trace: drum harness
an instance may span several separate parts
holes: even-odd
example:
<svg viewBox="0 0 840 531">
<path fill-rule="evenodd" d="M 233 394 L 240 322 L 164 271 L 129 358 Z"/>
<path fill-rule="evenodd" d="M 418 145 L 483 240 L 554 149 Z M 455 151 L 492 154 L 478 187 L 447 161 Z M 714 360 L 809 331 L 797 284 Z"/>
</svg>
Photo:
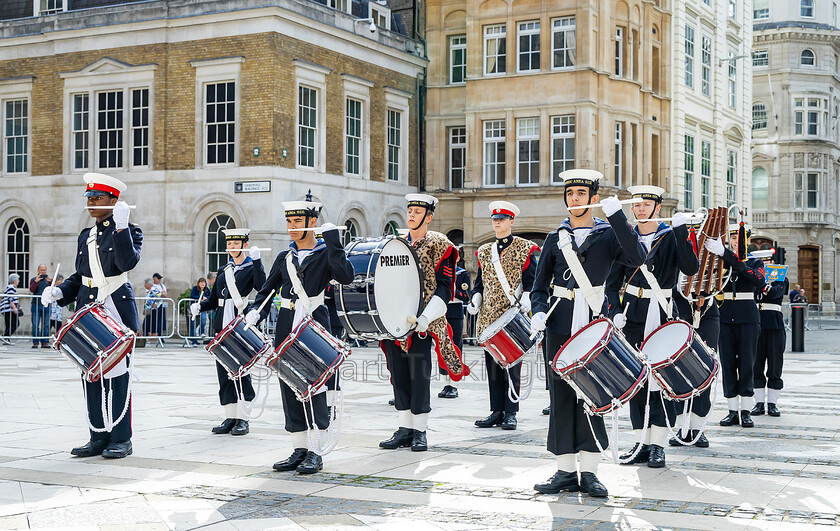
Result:
<svg viewBox="0 0 840 531">
<path fill-rule="evenodd" d="M 333 450 L 337 446 L 340 435 L 344 406 L 344 398 L 342 390 L 338 388 L 339 374 L 337 370 L 333 373 L 336 379 L 336 389 L 334 393 L 333 406 L 329 408 L 330 412 L 330 422 L 327 431 L 327 439 L 322 444 L 320 430 L 314 429 L 315 423 L 315 416 L 314 407 L 311 399 L 307 401 L 309 413 L 307 415 L 307 402 L 303 404 L 304 413 L 307 429 L 307 435 L 310 449 L 319 455 L 324 456 Z M 312 299 L 307 295 L 301 281 L 293 261 L 293 252 L 288 252 L 286 256 L 286 266 L 293 288 L 294 293 L 298 295 L 298 301 L 301 305 L 295 304 L 295 318 L 299 315 L 299 306 L 308 316 L 324 302 L 324 290 Z"/>
<path fill-rule="evenodd" d="M 491 262 L 497 278 L 504 292 L 512 307 L 521 307 L 520 300 L 522 293 L 522 285 L 520 284 L 516 290 L 512 289 L 502 267 L 499 251 L 496 243 L 491 243 Z M 536 348 L 540 342 L 536 341 L 530 350 L 528 360 L 528 377 L 525 390 L 517 394 L 514 388 L 514 384 L 510 375 L 510 367 L 505 367 L 506 374 L 508 379 L 508 398 L 513 403 L 517 403 L 528 398 L 532 390 L 534 370 L 534 360 L 536 353 Z"/>
<path fill-rule="evenodd" d="M 97 296 L 96 300 L 104 305 L 107 298 L 129 280 L 126 272 L 114 277 L 105 277 L 98 252 L 98 246 L 96 241 L 97 233 L 97 227 L 93 226 L 90 231 L 87 239 L 88 257 L 92 278 L 83 277 L 83 281 L 90 287 L 97 287 Z M 99 361 L 101 393 L 101 403 L 103 423 L 103 428 L 93 426 L 88 412 L 87 417 L 89 429 L 94 432 L 100 433 L 112 431 L 115 425 L 121 422 L 129 410 L 131 394 L 132 380 L 136 378 L 132 365 L 128 365 L 129 378 L 126 395 L 126 400 L 121 413 L 114 421 L 111 406 L 113 402 L 113 387 L 108 391 L 106 396 L 104 381 L 105 377 L 101 358 Z M 87 401 L 87 385 L 83 386 L 86 403 Z"/>
</svg>

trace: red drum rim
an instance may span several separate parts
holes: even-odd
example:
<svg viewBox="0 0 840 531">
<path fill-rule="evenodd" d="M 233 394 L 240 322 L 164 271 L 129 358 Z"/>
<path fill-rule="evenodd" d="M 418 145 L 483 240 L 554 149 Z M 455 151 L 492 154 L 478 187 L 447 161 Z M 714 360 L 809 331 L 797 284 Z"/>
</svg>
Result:
<svg viewBox="0 0 840 531">
<path fill-rule="evenodd" d="M 620 408 L 632 399 L 642 388 L 647 381 L 650 371 L 650 370 L 647 364 L 643 364 L 643 369 L 639 377 L 633 385 L 622 396 L 617 398 L 619 404 L 617 407 L 612 401 L 609 405 L 598 408 L 593 408 L 589 407 L 590 411 L 594 414 L 602 416 Z"/>
<path fill-rule="evenodd" d="M 552 369 L 560 376 L 566 376 L 578 371 L 599 354 L 604 349 L 600 344 L 604 342 L 608 342 L 615 330 L 615 326 L 610 319 L 602 317 L 591 322 L 572 335 L 556 353 L 551 365 Z M 609 324 L 605 332 L 595 345 L 584 355 L 578 358 L 575 362 L 560 369 L 557 368 L 557 363 L 561 354 L 570 343 L 585 331 L 596 324 L 605 321 Z"/>
<path fill-rule="evenodd" d="M 91 383 L 99 381 L 100 377 L 109 371 L 123 359 L 127 356 L 130 350 L 133 349 L 136 337 L 133 333 L 119 338 L 106 349 L 100 353 L 96 362 L 83 375 L 84 379 Z M 109 364 L 103 367 L 103 361 L 107 360 L 108 356 L 117 349 L 124 346 L 126 342 L 132 343 L 125 349 L 123 353 L 112 361 L 109 360 Z"/>
</svg>

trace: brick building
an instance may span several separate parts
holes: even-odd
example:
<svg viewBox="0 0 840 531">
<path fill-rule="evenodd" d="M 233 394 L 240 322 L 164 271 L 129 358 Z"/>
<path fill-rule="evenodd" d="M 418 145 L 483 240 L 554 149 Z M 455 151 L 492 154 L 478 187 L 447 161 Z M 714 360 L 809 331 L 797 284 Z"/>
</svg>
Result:
<svg viewBox="0 0 840 531">
<path fill-rule="evenodd" d="M 144 251 L 140 269 L 131 276 L 135 285 L 156 270 L 167 276 L 171 295 L 225 261 L 220 231 L 224 226 L 251 227 L 253 243 L 273 249 L 268 260 L 289 243 L 280 201 L 304 198 L 308 192 L 325 204 L 323 220 L 352 226 L 347 235 L 379 235 L 405 225 L 403 195 L 416 188 L 418 172 L 418 90 L 426 64 L 422 47 L 407 34 L 402 17 L 381 3 L 353 0 L 327 0 L 327 5 L 309 0 L 73 0 L 6 0 L 0 4 L 0 105 L 3 137 L 0 142 L 0 224 L 4 272 L 30 273 L 39 262 L 72 264 L 77 234 L 90 221 L 82 207 L 81 175 L 90 170 L 114 175 L 130 185 L 125 200 L 138 206 L 131 216 L 145 229 Z"/>
</svg>

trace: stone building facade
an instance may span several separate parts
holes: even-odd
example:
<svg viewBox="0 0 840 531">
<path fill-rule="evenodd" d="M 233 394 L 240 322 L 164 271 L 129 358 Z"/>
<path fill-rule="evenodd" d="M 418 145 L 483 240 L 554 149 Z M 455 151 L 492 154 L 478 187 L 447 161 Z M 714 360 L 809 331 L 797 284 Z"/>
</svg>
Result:
<svg viewBox="0 0 840 531">
<path fill-rule="evenodd" d="M 837 285 L 840 263 L 840 98 L 840 30 L 837 26 L 837 2 L 790 2 L 782 0 L 755 1 L 752 59 L 754 72 L 752 106 L 752 162 L 753 242 L 784 247 L 790 284 L 801 283 L 810 302 L 832 308 L 840 299 Z"/>
<path fill-rule="evenodd" d="M 90 222 L 81 199 L 81 174 L 92 170 L 113 175 L 128 183 L 127 202 L 138 205 L 131 217 L 145 229 L 143 260 L 130 279 L 136 284 L 156 270 L 168 278 L 170 294 L 177 293 L 226 260 L 219 231 L 226 226 L 249 227 L 253 244 L 271 248 L 267 261 L 289 243 L 280 201 L 302 199 L 310 190 L 314 200 L 325 203 L 323 221 L 353 226 L 347 235 L 380 235 L 404 226 L 404 194 L 416 189 L 418 176 L 418 91 L 426 64 L 422 45 L 398 31 L 401 17 L 391 17 L 386 5 L 357 1 L 320 3 L 306 0 L 151 0 L 129 3 L 118 1 L 57 1 L 58 11 L 35 14 L 39 6 L 55 7 L 57 0 L 16 0 L 0 5 L 0 95 L 4 137 L 0 143 L 0 220 L 3 272 L 31 273 L 38 263 L 72 265 L 77 234 Z M 369 14 L 382 15 L 370 26 Z"/>
</svg>

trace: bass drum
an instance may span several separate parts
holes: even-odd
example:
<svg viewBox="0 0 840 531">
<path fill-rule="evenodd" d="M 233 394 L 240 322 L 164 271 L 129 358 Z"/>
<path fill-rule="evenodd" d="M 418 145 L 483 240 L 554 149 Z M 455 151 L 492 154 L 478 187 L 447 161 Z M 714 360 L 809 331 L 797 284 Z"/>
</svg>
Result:
<svg viewBox="0 0 840 531">
<path fill-rule="evenodd" d="M 424 293 L 419 261 L 412 247 L 406 240 L 392 236 L 356 240 L 344 248 L 355 273 L 354 281 L 350 285 L 336 285 L 336 299 L 337 313 L 349 337 L 366 340 L 403 339 L 413 330 L 409 319 L 419 316 L 423 309 Z"/>
</svg>

